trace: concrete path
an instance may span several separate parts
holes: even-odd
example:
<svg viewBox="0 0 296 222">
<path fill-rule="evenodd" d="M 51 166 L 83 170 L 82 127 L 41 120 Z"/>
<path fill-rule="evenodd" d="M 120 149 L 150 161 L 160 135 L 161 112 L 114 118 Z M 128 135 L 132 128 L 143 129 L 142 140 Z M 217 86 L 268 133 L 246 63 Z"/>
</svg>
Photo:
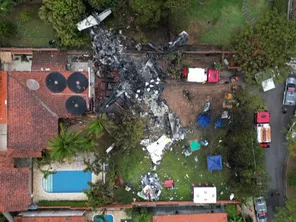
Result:
<svg viewBox="0 0 296 222">
<path fill-rule="evenodd" d="M 269 189 L 268 192 L 267 204 L 269 221 L 272 221 L 273 216 L 275 212 L 275 208 L 279 206 L 283 206 L 284 202 L 285 192 L 285 173 L 286 167 L 287 149 L 284 144 L 286 142 L 285 138 L 285 134 L 283 131 L 288 125 L 292 117 L 295 107 L 287 107 L 287 113 L 285 114 L 282 113 L 283 106 L 282 105 L 283 94 L 284 88 L 284 84 L 280 84 L 274 89 L 263 94 L 263 98 L 267 104 L 268 111 L 271 113 L 272 144 L 270 148 L 265 150 L 265 162 L 267 170 L 270 180 L 268 186 Z M 275 197 L 271 197 L 271 192 L 275 191 L 279 191 L 280 195 Z"/>
</svg>

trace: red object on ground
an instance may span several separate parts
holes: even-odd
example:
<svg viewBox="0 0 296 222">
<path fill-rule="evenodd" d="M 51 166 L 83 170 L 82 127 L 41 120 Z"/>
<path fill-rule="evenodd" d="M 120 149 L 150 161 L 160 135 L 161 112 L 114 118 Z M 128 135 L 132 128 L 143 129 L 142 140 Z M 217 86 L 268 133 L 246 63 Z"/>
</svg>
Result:
<svg viewBox="0 0 296 222">
<path fill-rule="evenodd" d="M 207 74 L 207 82 L 211 83 L 215 83 L 219 82 L 220 76 L 220 72 L 218 70 L 214 69 L 208 69 Z"/>
<path fill-rule="evenodd" d="M 169 188 L 173 187 L 174 185 L 174 181 L 172 180 L 165 180 L 164 183 L 164 187 Z"/>
<path fill-rule="evenodd" d="M 185 66 L 182 73 L 183 78 L 186 79 L 187 79 L 188 73 L 187 69 L 186 68 Z"/>
<path fill-rule="evenodd" d="M 270 121 L 270 113 L 266 111 L 264 112 L 258 112 L 256 118 L 256 122 L 259 123 L 269 123 Z"/>
</svg>

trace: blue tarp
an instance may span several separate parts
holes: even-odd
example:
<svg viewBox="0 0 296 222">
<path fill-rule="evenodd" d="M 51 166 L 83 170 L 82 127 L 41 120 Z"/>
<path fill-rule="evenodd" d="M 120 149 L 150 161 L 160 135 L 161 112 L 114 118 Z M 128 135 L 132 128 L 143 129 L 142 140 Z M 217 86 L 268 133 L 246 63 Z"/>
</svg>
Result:
<svg viewBox="0 0 296 222">
<path fill-rule="evenodd" d="M 222 170 L 222 156 L 220 155 L 216 155 L 214 156 L 208 156 L 207 159 L 208 170 L 210 171 L 217 170 Z"/>
<path fill-rule="evenodd" d="M 223 127 L 223 123 L 222 119 L 220 119 L 215 122 L 215 126 L 219 128 Z"/>
<path fill-rule="evenodd" d="M 200 114 L 197 119 L 197 123 L 202 127 L 204 128 L 205 127 L 209 125 L 210 123 L 210 115 L 207 113 L 202 113 L 204 114 Z"/>
</svg>

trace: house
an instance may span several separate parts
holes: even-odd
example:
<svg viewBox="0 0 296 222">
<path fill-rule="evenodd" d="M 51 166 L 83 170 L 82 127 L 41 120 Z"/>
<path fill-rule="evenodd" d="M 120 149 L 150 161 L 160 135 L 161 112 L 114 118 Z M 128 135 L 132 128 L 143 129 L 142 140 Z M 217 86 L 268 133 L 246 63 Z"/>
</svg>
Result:
<svg viewBox="0 0 296 222">
<path fill-rule="evenodd" d="M 79 117 L 89 109 L 89 102 L 90 98 L 89 89 L 89 73 L 84 71 L 76 72 L 70 71 L 66 71 L 66 64 L 67 60 L 58 52 L 46 53 L 36 52 L 36 57 L 34 55 L 30 66 L 30 71 L 16 71 L 12 70 L 0 71 L 0 137 L 0 212 L 7 212 L 26 211 L 32 202 L 32 162 L 31 158 L 40 157 L 42 154 L 42 150 L 46 148 L 47 141 L 59 132 L 59 122 L 61 118 L 66 118 Z M 19 164 L 19 160 L 26 160 L 27 164 Z M 5 70 L 8 66 L 3 66 Z M 13 68 L 13 64 L 9 64 Z"/>
</svg>

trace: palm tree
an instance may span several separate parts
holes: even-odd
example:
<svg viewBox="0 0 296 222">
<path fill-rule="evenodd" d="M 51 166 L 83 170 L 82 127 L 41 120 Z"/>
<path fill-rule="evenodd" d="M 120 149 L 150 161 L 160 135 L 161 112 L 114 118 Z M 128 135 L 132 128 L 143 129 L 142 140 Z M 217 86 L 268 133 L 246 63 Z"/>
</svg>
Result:
<svg viewBox="0 0 296 222">
<path fill-rule="evenodd" d="M 113 121 L 109 119 L 107 115 L 105 113 L 97 117 L 87 126 L 86 131 L 89 138 L 94 139 L 98 139 L 103 136 L 104 132 L 105 134 L 104 130 L 111 135 L 115 128 L 116 130 L 116 125 Z"/>
<path fill-rule="evenodd" d="M 61 123 L 60 128 L 60 134 L 55 136 L 52 140 L 48 141 L 48 145 L 50 149 L 50 156 L 52 160 L 60 162 L 64 162 L 65 159 L 71 160 L 74 155 L 79 152 L 91 150 L 94 146 L 93 141 L 89 140 L 89 139 L 82 136 L 81 136 L 80 132 L 75 133 L 65 129 L 63 125 Z"/>
</svg>

